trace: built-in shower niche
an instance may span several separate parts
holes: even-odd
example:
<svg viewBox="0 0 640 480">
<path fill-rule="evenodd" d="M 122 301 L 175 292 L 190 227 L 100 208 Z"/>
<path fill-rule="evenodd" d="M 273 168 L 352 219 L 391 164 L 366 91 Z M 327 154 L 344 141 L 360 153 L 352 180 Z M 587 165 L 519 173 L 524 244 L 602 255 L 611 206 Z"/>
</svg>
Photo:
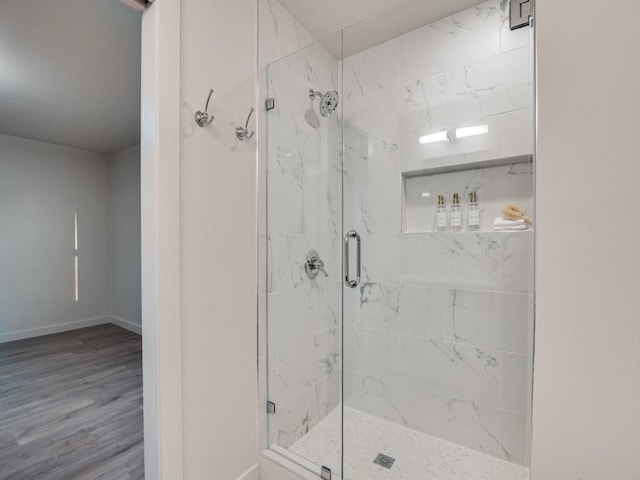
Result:
<svg viewBox="0 0 640 480">
<path fill-rule="evenodd" d="M 402 190 L 402 234 L 438 232 L 435 226 L 436 209 L 439 195 L 444 195 L 448 218 L 453 201 L 453 194 L 458 192 L 462 215 L 462 232 L 492 232 L 494 218 L 502 216 L 502 208 L 507 204 L 516 204 L 531 217 L 533 213 L 533 155 L 523 155 L 514 157 L 492 159 L 469 163 L 440 166 L 418 170 L 401 172 Z M 470 195 L 473 191 L 477 192 L 477 199 L 480 210 L 480 225 L 478 230 L 468 230 L 467 225 L 467 208 L 470 202 Z M 449 224 L 445 232 L 453 231 Z"/>
</svg>

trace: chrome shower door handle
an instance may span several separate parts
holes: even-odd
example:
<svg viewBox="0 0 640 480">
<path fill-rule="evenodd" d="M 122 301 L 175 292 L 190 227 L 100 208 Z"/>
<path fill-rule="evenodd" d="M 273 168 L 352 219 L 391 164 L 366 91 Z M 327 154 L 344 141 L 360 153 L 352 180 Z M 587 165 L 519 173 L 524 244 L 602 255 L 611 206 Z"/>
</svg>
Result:
<svg viewBox="0 0 640 480">
<path fill-rule="evenodd" d="M 345 284 L 350 288 L 355 288 L 360 283 L 361 275 L 361 239 L 359 234 L 355 230 L 351 230 L 344 236 L 344 258 Z M 351 239 L 356 238 L 357 249 L 356 252 L 356 277 L 354 281 L 350 277 L 350 247 Z"/>
</svg>

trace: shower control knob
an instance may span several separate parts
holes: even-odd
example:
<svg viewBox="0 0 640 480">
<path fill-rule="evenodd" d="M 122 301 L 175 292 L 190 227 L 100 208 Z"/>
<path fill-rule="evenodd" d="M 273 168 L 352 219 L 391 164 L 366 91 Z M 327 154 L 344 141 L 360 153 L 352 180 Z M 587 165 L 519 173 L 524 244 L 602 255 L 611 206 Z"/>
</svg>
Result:
<svg viewBox="0 0 640 480">
<path fill-rule="evenodd" d="M 317 278 L 318 274 L 321 272 L 327 277 L 329 276 L 324 269 L 324 262 L 320 257 L 317 251 L 311 249 L 306 256 L 305 267 L 305 271 L 308 278 L 312 280 Z"/>
</svg>

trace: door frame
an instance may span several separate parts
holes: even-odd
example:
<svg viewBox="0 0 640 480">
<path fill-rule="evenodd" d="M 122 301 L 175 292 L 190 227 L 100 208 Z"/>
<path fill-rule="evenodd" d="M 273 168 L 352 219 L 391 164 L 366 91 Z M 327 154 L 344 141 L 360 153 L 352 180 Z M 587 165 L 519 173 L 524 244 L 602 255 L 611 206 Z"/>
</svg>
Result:
<svg viewBox="0 0 640 480">
<path fill-rule="evenodd" d="M 144 438 L 145 477 L 151 480 L 183 480 L 183 470 L 182 346 L 181 341 L 181 227 L 180 219 L 181 197 L 180 157 L 181 137 L 180 110 L 180 23 L 181 0 L 157 0 L 142 14 L 141 69 L 141 268 L 143 351 Z"/>
</svg>

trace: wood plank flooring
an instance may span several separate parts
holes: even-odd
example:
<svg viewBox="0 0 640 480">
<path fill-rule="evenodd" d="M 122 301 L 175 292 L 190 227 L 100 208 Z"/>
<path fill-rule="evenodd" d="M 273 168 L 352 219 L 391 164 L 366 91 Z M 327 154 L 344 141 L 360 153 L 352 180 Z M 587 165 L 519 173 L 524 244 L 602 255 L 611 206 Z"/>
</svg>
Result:
<svg viewBox="0 0 640 480">
<path fill-rule="evenodd" d="M 110 324 L 35 338 L 0 344 L 0 480 L 135 480 L 144 479 L 141 336 Z"/>
</svg>

